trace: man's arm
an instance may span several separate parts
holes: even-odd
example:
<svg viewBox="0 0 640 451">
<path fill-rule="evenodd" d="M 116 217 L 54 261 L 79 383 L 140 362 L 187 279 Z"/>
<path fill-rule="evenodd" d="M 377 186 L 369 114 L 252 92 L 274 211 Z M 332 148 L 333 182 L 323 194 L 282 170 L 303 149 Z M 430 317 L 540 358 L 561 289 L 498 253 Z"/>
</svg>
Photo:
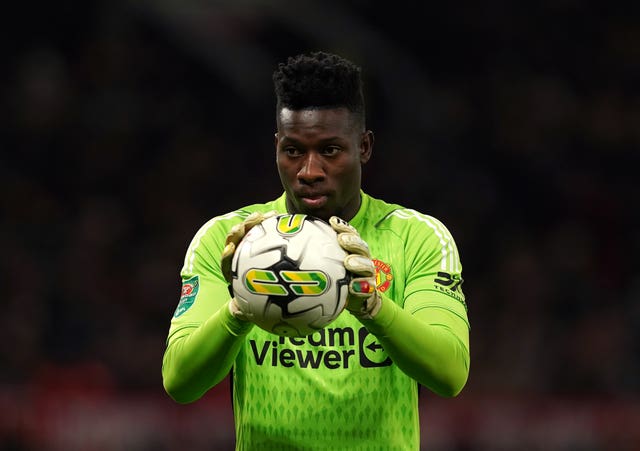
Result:
<svg viewBox="0 0 640 451">
<path fill-rule="evenodd" d="M 195 327 L 185 327 L 170 337 L 163 359 L 162 373 L 165 390 L 176 401 L 182 403 L 192 402 L 200 398 L 208 390 L 220 382 L 229 372 L 232 366 L 247 333 L 251 330 L 253 323 L 239 320 L 231 314 L 227 303 L 202 324 Z"/>
<path fill-rule="evenodd" d="M 418 293 L 406 300 L 404 309 L 383 295 L 380 309 L 374 318 L 360 320 L 370 332 L 376 336 L 396 365 L 407 374 L 429 389 L 442 396 L 456 396 L 463 388 L 467 380 L 470 364 L 469 341 L 469 329 L 464 311 L 456 313 L 449 309 L 436 307 L 432 305 L 424 306 Z"/>
<path fill-rule="evenodd" d="M 229 372 L 246 336 L 254 325 L 244 319 L 228 289 L 231 282 L 231 261 L 236 248 L 246 233 L 253 227 L 277 213 L 270 211 L 266 213 L 256 212 L 246 215 L 235 213 L 211 220 L 200 229 L 189 247 L 182 272 L 183 284 L 183 294 L 173 319 L 162 366 L 163 384 L 167 392 L 175 401 L 183 403 L 193 402 L 203 396 L 206 391 L 220 382 Z M 221 250 L 220 233 L 207 234 L 222 218 L 231 219 L 245 218 L 229 229 L 224 239 L 224 246 Z"/>
<path fill-rule="evenodd" d="M 344 265 L 353 276 L 350 282 L 346 308 L 363 323 L 368 330 L 378 338 L 393 361 L 407 374 L 429 389 L 443 396 L 455 396 L 460 392 L 467 380 L 469 369 L 469 330 L 464 297 L 459 300 L 433 289 L 432 284 L 440 283 L 432 275 L 441 273 L 433 267 L 442 268 L 442 252 L 424 251 L 420 247 L 413 265 L 420 269 L 414 276 L 403 308 L 377 290 L 375 272 L 368 245 L 360 236 L 355 228 L 338 217 L 332 217 L 329 222 L 338 234 L 338 242 L 348 253 L 344 260 Z M 450 245 L 438 238 L 438 244 L 432 248 L 451 252 L 455 247 L 452 238 Z M 418 240 L 418 245 L 429 245 L 428 241 L 435 234 L 428 234 L 424 240 Z M 461 267 L 458 260 L 456 278 L 461 281 Z M 445 229 L 442 225 L 439 234 Z M 452 297 L 455 290 L 451 288 Z"/>
</svg>

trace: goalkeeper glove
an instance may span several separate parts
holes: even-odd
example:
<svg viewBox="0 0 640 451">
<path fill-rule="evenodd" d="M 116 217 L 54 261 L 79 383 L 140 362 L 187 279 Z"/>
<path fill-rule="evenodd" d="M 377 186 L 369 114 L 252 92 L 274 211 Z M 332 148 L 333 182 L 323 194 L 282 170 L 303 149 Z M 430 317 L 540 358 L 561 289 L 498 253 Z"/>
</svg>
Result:
<svg viewBox="0 0 640 451">
<path fill-rule="evenodd" d="M 258 212 L 253 212 L 242 222 L 233 226 L 227 234 L 225 242 L 225 246 L 222 252 L 221 263 L 222 274 L 230 287 L 232 282 L 231 265 L 234 254 L 240 242 L 249 231 L 251 229 L 265 220 L 278 214 L 274 210 L 266 213 Z M 232 298 L 229 304 L 229 309 L 232 315 L 237 318 L 243 320 L 248 321 L 248 319 L 240 309 L 233 293 Z"/>
<path fill-rule="evenodd" d="M 355 316 L 360 319 L 372 319 L 379 312 L 381 305 L 381 297 L 376 288 L 376 280 L 375 269 L 367 243 L 362 239 L 355 228 L 342 219 L 336 216 L 332 216 L 329 221 L 331 226 L 338 234 L 338 241 L 340 245 L 348 254 L 345 258 L 343 263 L 345 267 L 353 276 L 349 285 L 349 291 L 346 308 Z"/>
</svg>

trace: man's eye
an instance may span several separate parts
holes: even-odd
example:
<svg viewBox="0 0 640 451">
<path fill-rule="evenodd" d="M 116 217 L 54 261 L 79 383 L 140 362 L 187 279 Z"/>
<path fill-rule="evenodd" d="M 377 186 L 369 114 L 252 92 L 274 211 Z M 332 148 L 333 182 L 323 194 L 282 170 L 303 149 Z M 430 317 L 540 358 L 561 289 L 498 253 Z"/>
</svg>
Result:
<svg viewBox="0 0 640 451">
<path fill-rule="evenodd" d="M 338 154 L 341 150 L 341 148 L 337 146 L 329 146 L 324 149 L 324 153 L 327 155 L 334 155 Z"/>
<path fill-rule="evenodd" d="M 286 147 L 282 150 L 289 156 L 297 156 L 301 154 L 301 151 L 298 149 L 294 147 Z"/>
</svg>

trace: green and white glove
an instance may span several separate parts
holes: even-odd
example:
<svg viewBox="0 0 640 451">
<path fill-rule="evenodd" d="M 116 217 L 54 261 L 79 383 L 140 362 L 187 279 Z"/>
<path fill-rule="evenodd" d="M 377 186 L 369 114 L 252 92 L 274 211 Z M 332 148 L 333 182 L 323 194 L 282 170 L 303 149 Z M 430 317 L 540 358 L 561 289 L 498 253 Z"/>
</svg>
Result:
<svg viewBox="0 0 640 451">
<path fill-rule="evenodd" d="M 376 280 L 375 267 L 370 254 L 369 246 L 360 236 L 357 230 L 347 222 L 336 216 L 332 216 L 328 222 L 336 232 L 339 244 L 348 253 L 343 262 L 346 269 L 354 276 L 350 282 L 346 308 L 355 316 L 361 319 L 372 319 L 379 312 L 381 305 L 381 297 L 376 288 Z"/>
<path fill-rule="evenodd" d="M 242 222 L 233 226 L 227 234 L 225 242 L 225 246 L 222 252 L 221 263 L 222 274 L 230 287 L 232 282 L 231 265 L 234 254 L 240 242 L 251 229 L 265 220 L 278 214 L 274 210 L 266 213 L 258 212 L 253 212 Z M 243 320 L 248 321 L 248 319 L 238 306 L 237 300 L 233 296 L 229 304 L 229 309 L 232 315 L 237 318 Z"/>
</svg>

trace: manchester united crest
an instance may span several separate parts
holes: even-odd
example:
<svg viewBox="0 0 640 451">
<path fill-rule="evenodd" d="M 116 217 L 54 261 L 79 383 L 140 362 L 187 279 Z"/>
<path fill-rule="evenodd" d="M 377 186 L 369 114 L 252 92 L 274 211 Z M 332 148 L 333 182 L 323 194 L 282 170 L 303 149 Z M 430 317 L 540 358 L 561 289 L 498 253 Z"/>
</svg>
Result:
<svg viewBox="0 0 640 451">
<path fill-rule="evenodd" d="M 393 279 L 393 276 L 390 265 L 382 261 L 377 259 L 373 259 L 374 264 L 376 272 L 376 287 L 378 291 L 383 292 L 387 291 Z"/>
</svg>

